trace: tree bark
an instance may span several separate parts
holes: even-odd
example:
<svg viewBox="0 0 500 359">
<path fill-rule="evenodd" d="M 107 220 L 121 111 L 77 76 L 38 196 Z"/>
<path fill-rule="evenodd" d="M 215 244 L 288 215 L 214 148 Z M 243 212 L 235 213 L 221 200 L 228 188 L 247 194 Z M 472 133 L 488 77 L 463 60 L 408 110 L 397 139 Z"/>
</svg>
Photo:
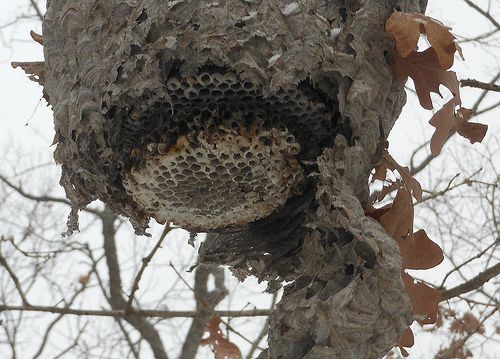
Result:
<svg viewBox="0 0 500 359">
<path fill-rule="evenodd" d="M 70 231 L 77 228 L 77 211 L 96 199 L 104 200 L 116 213 L 128 216 L 138 233 L 144 233 L 151 214 L 124 188 L 123 179 L 135 164 L 147 143 L 137 151 L 124 145 L 141 137 L 147 122 L 144 117 L 167 116 L 171 99 L 165 84 L 173 75 L 192 80 L 201 70 L 234 72 L 240 81 L 250 83 L 261 91 L 259 102 L 278 95 L 282 89 L 302 89 L 331 110 L 332 120 L 323 127 L 310 128 L 307 121 L 285 122 L 300 140 L 302 153 L 297 156 L 308 179 L 298 194 L 290 197 L 286 204 L 272 214 L 241 226 L 215 229 L 219 234 L 206 241 L 200 250 L 200 262 L 229 265 L 239 279 L 251 274 L 269 282 L 269 290 L 274 290 L 285 280 L 290 282 L 270 321 L 269 346 L 261 358 L 369 358 L 382 356 L 393 346 L 411 321 L 410 306 L 400 275 L 400 257 L 396 244 L 375 221 L 365 216 L 363 208 L 368 205 L 368 175 L 379 160 L 387 137 L 405 101 L 403 85 L 393 81 L 390 63 L 393 44 L 384 32 L 384 22 L 393 11 L 421 12 L 426 2 L 417 0 L 289 1 L 199 1 L 119 0 L 74 2 L 50 0 L 44 23 L 45 89 L 53 105 L 57 147 L 54 158 L 63 166 L 61 182 L 75 209 L 69 221 Z M 179 135 L 181 126 L 172 122 L 173 130 L 162 121 L 162 129 Z"/>
</svg>

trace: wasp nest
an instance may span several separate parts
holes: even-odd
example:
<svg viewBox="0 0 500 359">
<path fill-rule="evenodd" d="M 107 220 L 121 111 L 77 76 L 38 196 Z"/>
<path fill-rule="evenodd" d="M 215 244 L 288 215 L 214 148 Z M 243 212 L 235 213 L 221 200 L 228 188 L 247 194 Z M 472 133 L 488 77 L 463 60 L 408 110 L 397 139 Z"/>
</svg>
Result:
<svg viewBox="0 0 500 359">
<path fill-rule="evenodd" d="M 290 195 L 297 194 L 303 181 L 303 173 L 299 163 L 294 157 L 300 152 L 300 146 L 288 131 L 274 129 L 270 131 L 257 128 L 250 130 L 228 129 L 220 126 L 215 129 L 190 134 L 180 137 L 175 145 L 169 148 L 164 144 L 149 144 L 144 155 L 145 160 L 125 177 L 124 186 L 135 201 L 144 207 L 145 211 L 159 222 L 171 221 L 192 228 L 211 229 L 245 224 L 267 216 L 283 205 Z"/>
</svg>

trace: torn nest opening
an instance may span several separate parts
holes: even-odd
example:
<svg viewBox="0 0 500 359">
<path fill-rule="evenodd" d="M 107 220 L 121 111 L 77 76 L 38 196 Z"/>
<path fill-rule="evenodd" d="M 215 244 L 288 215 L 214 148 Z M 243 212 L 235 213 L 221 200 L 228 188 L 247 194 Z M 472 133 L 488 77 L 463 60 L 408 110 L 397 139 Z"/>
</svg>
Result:
<svg viewBox="0 0 500 359">
<path fill-rule="evenodd" d="M 122 183 L 126 192 L 141 210 L 161 223 L 171 221 L 192 230 L 203 231 L 231 227 L 240 227 L 269 215 L 283 207 L 289 197 L 302 194 L 306 176 L 312 171 L 302 161 L 314 160 L 333 138 L 338 114 L 325 96 L 305 81 L 296 86 L 265 95 L 261 87 L 250 82 L 241 80 L 235 72 L 204 65 L 196 76 L 184 77 L 171 73 L 165 85 L 166 95 L 145 110 L 132 106 L 126 109 L 114 109 L 109 115 L 122 124 L 121 135 L 114 146 L 123 156 Z"/>
</svg>

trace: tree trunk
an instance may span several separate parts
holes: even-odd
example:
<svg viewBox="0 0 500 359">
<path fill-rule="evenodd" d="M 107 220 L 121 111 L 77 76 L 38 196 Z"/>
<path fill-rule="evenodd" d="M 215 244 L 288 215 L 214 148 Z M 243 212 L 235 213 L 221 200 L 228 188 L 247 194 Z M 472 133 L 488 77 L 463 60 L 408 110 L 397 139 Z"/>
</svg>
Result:
<svg viewBox="0 0 500 359">
<path fill-rule="evenodd" d="M 150 217 L 160 221 L 172 220 L 191 230 L 218 232 L 201 246 L 200 262 L 230 265 L 239 279 L 251 274 L 269 282 L 269 290 L 275 290 L 283 280 L 291 282 L 270 321 L 269 348 L 260 356 L 264 358 L 367 358 L 383 356 L 395 343 L 411 321 L 410 306 L 400 276 L 400 256 L 396 245 L 377 222 L 365 216 L 363 208 L 368 205 L 368 175 L 380 158 L 385 141 L 405 101 L 403 86 L 393 81 L 390 65 L 392 42 L 384 32 L 384 22 L 395 9 L 408 12 L 422 12 L 425 1 L 409 0 L 208 1 L 110 0 L 81 1 L 50 0 L 44 23 L 45 90 L 53 107 L 57 146 L 54 159 L 63 165 L 61 182 L 75 207 L 69 219 L 69 231 L 77 229 L 77 211 L 98 198 L 119 214 L 129 217 L 138 234 L 144 234 Z"/>
</svg>

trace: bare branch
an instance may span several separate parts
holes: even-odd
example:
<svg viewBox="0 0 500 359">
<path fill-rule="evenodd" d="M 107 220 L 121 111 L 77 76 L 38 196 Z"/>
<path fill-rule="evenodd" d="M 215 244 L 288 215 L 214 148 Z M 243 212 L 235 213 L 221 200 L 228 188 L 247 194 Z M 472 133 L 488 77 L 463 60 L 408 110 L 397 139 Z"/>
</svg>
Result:
<svg viewBox="0 0 500 359">
<path fill-rule="evenodd" d="M 472 87 L 490 91 L 500 92 L 500 85 L 489 83 L 482 82 L 474 79 L 463 79 L 465 80 L 460 80 L 460 83 L 461 87 Z"/>
<path fill-rule="evenodd" d="M 130 316 L 146 318 L 160 318 L 164 319 L 179 318 L 195 318 L 200 314 L 196 311 L 190 310 L 189 311 L 171 310 L 136 310 L 130 311 L 123 309 L 97 310 L 87 309 L 77 309 L 61 307 L 30 305 L 28 306 L 0 305 L 0 312 L 6 311 L 27 312 L 42 312 L 56 314 L 61 314 L 81 316 L 111 317 L 126 318 Z M 235 318 L 238 317 L 246 317 L 269 316 L 273 310 L 267 309 L 251 309 L 247 310 L 215 310 L 213 313 L 214 316 Z"/>
<path fill-rule="evenodd" d="M 484 10 L 470 0 L 464 0 L 466 4 L 467 4 L 474 9 L 479 13 L 489 20 L 497 29 L 500 29 L 500 23 L 496 21 L 496 19 L 488 12 Z"/>
<path fill-rule="evenodd" d="M 24 306 L 28 306 L 30 305 L 25 293 L 20 282 L 18 277 L 10 267 L 8 263 L 4 257 L 3 256 L 1 250 L 1 245 L 0 248 L 0 266 L 3 266 L 7 271 L 9 275 L 14 283 L 17 290 Z"/>
<path fill-rule="evenodd" d="M 229 330 L 237 335 L 250 344 L 254 343 L 245 336 L 231 326 L 229 324 L 227 321 L 221 320 L 221 321 L 227 328 Z M 189 284 L 181 275 L 173 265 L 171 262 L 170 265 L 181 280 L 191 291 L 195 292 L 194 288 L 192 288 Z M 213 313 L 213 315 L 217 315 L 217 313 Z"/>
<path fill-rule="evenodd" d="M 490 245 L 486 247 L 486 248 L 475 255 L 469 258 L 465 261 L 448 272 L 444 277 L 441 283 L 440 287 L 442 288 L 449 277 L 450 275 L 464 266 L 468 264 L 476 259 L 480 258 L 488 251 L 493 247 L 498 245 L 498 241 L 493 241 Z"/>
<path fill-rule="evenodd" d="M 475 327 L 470 329 L 464 337 L 460 339 L 452 341 L 451 346 L 447 349 L 438 353 L 435 357 L 435 359 L 441 359 L 454 358 L 456 357 L 456 353 L 459 349 L 464 347 L 466 341 L 472 337 L 472 335 L 476 334 L 481 326 L 494 314 L 498 311 L 498 307 L 496 307 L 481 318 L 481 322 L 480 320 Z"/>
<path fill-rule="evenodd" d="M 114 223 L 117 217 L 110 209 L 106 207 L 102 216 L 102 231 L 104 239 L 104 248 L 109 275 L 110 298 L 109 302 L 113 310 L 124 311 L 124 319 L 136 329 L 144 338 L 149 344 L 153 352 L 156 359 L 167 359 L 168 357 L 159 333 L 154 326 L 143 317 L 127 307 L 127 302 L 122 295 L 122 284 L 119 264 L 115 240 L 116 230 Z"/>
<path fill-rule="evenodd" d="M 120 318 L 115 318 L 115 319 L 123 334 L 124 338 L 128 345 L 131 352 L 135 359 L 139 359 L 140 357 L 138 352 L 128 332 L 122 322 Z"/>
<path fill-rule="evenodd" d="M 491 279 L 500 274 L 500 262 L 492 267 L 489 268 L 484 271 L 468 281 L 455 287 L 451 289 L 442 291 L 442 301 L 448 300 L 461 295 L 477 289 L 487 282 Z"/>
</svg>

